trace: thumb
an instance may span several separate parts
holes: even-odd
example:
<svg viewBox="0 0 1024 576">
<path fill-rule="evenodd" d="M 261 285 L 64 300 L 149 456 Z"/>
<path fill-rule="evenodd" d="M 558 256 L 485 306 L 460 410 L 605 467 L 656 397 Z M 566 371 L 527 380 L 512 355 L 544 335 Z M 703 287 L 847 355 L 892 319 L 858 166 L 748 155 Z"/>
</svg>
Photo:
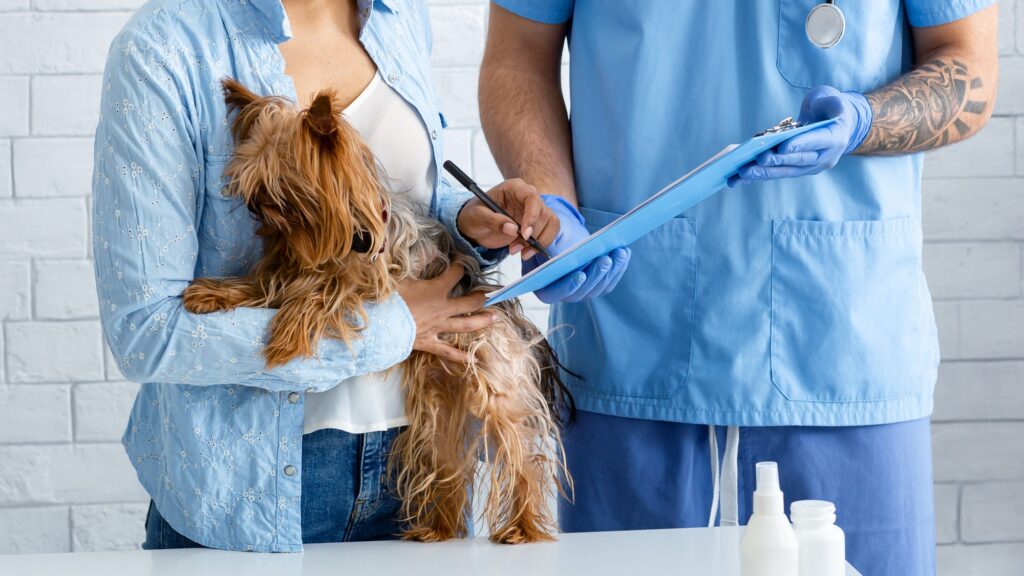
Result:
<svg viewBox="0 0 1024 576">
<path fill-rule="evenodd" d="M 839 95 L 834 96 L 828 96 L 816 99 L 811 102 L 809 107 L 810 121 L 819 121 L 838 117 L 842 115 L 844 111 L 844 101 Z"/>
<path fill-rule="evenodd" d="M 810 90 L 803 99 L 800 112 L 797 119 L 802 122 L 811 122 L 823 119 L 823 118 L 816 116 L 816 102 L 833 96 L 837 96 L 841 93 L 835 88 L 826 85 L 816 87 Z"/>
</svg>

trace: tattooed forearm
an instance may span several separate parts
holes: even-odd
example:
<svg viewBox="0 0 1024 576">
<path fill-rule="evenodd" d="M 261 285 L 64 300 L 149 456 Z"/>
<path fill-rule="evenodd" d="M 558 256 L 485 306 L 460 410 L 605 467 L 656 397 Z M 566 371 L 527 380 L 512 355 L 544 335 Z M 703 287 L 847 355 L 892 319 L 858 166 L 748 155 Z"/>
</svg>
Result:
<svg viewBox="0 0 1024 576">
<path fill-rule="evenodd" d="M 981 76 L 962 60 L 956 57 L 939 57 L 931 60 L 877 91 L 866 94 L 874 115 L 871 130 L 854 153 L 887 155 L 908 153 L 927 150 L 953 143 L 968 137 L 980 128 L 987 120 L 991 104 Z"/>
</svg>

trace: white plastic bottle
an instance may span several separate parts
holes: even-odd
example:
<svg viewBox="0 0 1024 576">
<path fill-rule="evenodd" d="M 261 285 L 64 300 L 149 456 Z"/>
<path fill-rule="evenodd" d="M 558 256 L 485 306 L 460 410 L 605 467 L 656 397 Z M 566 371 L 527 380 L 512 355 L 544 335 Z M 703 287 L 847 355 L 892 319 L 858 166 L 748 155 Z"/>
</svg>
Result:
<svg viewBox="0 0 1024 576">
<path fill-rule="evenodd" d="M 744 532 L 740 545 L 741 553 L 741 576 L 799 576 L 798 559 L 798 542 L 792 526 L 785 514 L 783 494 L 779 487 L 778 469 L 776 462 L 761 462 L 756 464 L 756 489 L 753 496 L 753 513 Z"/>
<path fill-rule="evenodd" d="M 791 517 L 799 545 L 799 576 L 845 576 L 845 535 L 841 528 L 835 525 L 836 516 L 834 504 L 824 501 L 808 500 L 791 503 Z"/>
</svg>

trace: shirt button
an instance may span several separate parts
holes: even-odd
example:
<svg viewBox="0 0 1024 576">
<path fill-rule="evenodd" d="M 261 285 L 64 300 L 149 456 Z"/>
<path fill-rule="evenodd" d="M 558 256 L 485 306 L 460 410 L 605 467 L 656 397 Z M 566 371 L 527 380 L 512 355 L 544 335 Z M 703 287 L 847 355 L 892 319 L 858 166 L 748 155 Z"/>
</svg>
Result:
<svg viewBox="0 0 1024 576">
<path fill-rule="evenodd" d="M 298 403 L 300 399 L 300 397 L 299 393 L 295 392 L 290 392 L 292 393 L 289 393 L 287 398 L 289 403 L 294 404 Z"/>
<path fill-rule="evenodd" d="M 313 387 L 310 387 L 305 390 L 306 393 L 313 393 L 317 392 L 317 389 Z"/>
<path fill-rule="evenodd" d="M 436 129 L 432 129 L 430 132 L 430 135 L 433 140 L 437 140 L 438 136 L 438 133 Z"/>
<path fill-rule="evenodd" d="M 388 79 L 390 83 L 395 84 L 393 83 L 398 83 L 400 79 L 400 75 L 394 72 L 393 72 L 388 75 Z"/>
<path fill-rule="evenodd" d="M 284 467 L 284 474 L 289 477 L 293 476 L 297 473 L 297 469 L 292 465 L 288 465 Z"/>
</svg>

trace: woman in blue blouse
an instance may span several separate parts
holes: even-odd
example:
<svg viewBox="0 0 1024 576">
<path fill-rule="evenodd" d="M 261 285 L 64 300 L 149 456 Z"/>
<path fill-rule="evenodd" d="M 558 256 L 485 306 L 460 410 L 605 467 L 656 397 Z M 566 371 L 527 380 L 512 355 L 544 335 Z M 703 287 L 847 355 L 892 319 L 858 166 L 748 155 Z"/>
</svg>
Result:
<svg viewBox="0 0 1024 576">
<path fill-rule="evenodd" d="M 317 356 L 267 371 L 260 355 L 272 309 L 245 309 L 200 316 L 183 311 L 180 294 L 194 277 L 242 275 L 257 259 L 260 250 L 249 214 L 239 200 L 222 195 L 222 172 L 233 148 L 219 81 L 232 76 L 257 93 L 286 95 L 302 106 L 320 89 L 332 87 L 348 106 L 345 113 L 369 143 L 389 174 L 401 174 L 397 187 L 416 198 L 449 228 L 462 248 L 489 266 L 518 246 L 515 225 L 492 214 L 468 194 L 456 192 L 438 174 L 445 124 L 433 92 L 429 65 L 430 29 L 424 2 L 413 0 L 285 0 L 152 0 L 137 12 L 111 46 L 105 77 L 101 119 L 95 140 L 94 241 L 96 273 L 105 337 L 125 377 L 142 383 L 122 442 L 151 500 L 145 548 L 198 546 L 261 551 L 299 551 L 303 543 L 392 537 L 399 529 L 396 500 L 389 495 L 384 464 L 403 419 L 387 416 L 396 401 L 386 382 L 367 381 L 368 376 L 401 362 L 415 348 L 462 361 L 460 353 L 439 341 L 438 334 L 474 331 L 491 322 L 477 298 L 448 299 L 457 274 L 402 285 L 399 296 L 367 306 L 369 320 L 361 338 L 349 348 L 337 341 L 321 341 Z M 508 181 L 490 194 L 524 217 L 523 231 L 549 244 L 559 229 L 560 219 L 538 201 L 536 190 L 520 181 Z M 602 261 L 590 274 L 595 281 L 577 282 L 562 297 L 590 298 L 613 288 L 616 270 Z M 338 421 L 339 404 L 385 407 L 374 413 L 357 410 Z M 318 425 L 310 431 L 311 405 L 318 404 Z"/>
</svg>

